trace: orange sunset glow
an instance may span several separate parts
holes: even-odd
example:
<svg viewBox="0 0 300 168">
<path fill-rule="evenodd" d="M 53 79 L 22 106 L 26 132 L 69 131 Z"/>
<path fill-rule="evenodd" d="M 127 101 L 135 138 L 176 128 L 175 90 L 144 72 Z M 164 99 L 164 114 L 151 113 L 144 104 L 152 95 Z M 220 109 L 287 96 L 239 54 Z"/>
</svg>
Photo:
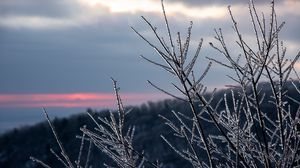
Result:
<svg viewBox="0 0 300 168">
<path fill-rule="evenodd" d="M 13 107 L 22 107 L 26 108 L 39 107 L 61 107 L 65 108 L 82 107 L 94 107 L 107 108 L 111 108 L 115 107 L 116 103 L 115 97 L 113 94 L 105 93 L 66 93 L 62 94 L 0 94 L 0 107 L 4 107 L 8 108 Z M 126 93 L 122 96 L 125 105 L 136 105 L 148 101 L 160 99 L 167 98 L 167 96 L 162 94 L 156 93 Z"/>
</svg>

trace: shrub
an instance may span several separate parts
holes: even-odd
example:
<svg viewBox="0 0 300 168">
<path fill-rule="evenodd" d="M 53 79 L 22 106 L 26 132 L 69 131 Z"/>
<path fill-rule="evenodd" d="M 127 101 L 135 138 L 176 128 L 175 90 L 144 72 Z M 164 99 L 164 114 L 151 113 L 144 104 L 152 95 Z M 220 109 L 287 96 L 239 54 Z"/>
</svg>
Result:
<svg viewBox="0 0 300 168">
<path fill-rule="evenodd" d="M 178 96 L 163 89 L 149 81 L 153 87 L 175 98 L 188 103 L 193 113 L 189 114 L 173 111 L 175 120 L 162 117 L 167 125 L 174 131 L 174 136 L 179 137 L 184 142 L 180 145 L 171 143 L 165 136 L 161 135 L 162 139 L 180 156 L 189 162 L 194 167 L 293 167 L 299 164 L 300 155 L 299 150 L 300 139 L 299 132 L 299 117 L 300 113 L 299 102 L 287 94 L 287 83 L 292 83 L 299 95 L 300 92 L 290 74 L 295 73 L 296 79 L 300 81 L 294 66 L 300 56 L 299 52 L 292 60 L 285 57 L 286 50 L 279 38 L 280 31 L 285 23 L 278 23 L 274 0 L 272 0 L 270 19 L 268 23 L 264 17 L 260 18 L 253 2 L 249 2 L 249 10 L 254 36 L 256 40 L 255 44 L 247 42 L 242 36 L 239 26 L 229 6 L 228 10 L 237 39 L 236 44 L 241 53 L 237 56 L 232 55 L 228 48 L 228 44 L 222 33 L 222 29 L 215 29 L 215 43 L 210 43 L 210 46 L 226 58 L 227 62 L 222 62 L 213 58 L 206 57 L 210 62 L 202 74 L 198 78 L 194 74 L 196 61 L 201 49 L 203 40 L 200 41 L 194 55 L 189 59 L 189 45 L 191 40 L 192 22 L 187 31 L 187 35 L 183 40 L 179 31 L 175 39 L 171 33 L 170 26 L 163 3 L 162 8 L 166 29 L 165 38 L 161 37 L 156 27 L 146 18 L 142 18 L 152 31 L 157 42 L 153 43 L 133 27 L 134 32 L 156 51 L 164 63 L 156 62 L 142 56 L 146 60 L 176 77 L 180 85 L 172 84 L 182 95 Z M 84 127 L 80 129 L 83 133 L 82 142 L 88 141 L 96 146 L 109 156 L 118 167 L 162 167 L 159 163 L 150 161 L 143 153 L 135 150 L 132 143 L 134 136 L 134 126 L 124 129 L 126 114 L 116 83 L 113 79 L 118 108 L 118 113 L 111 113 L 110 117 L 97 120 L 89 113 L 90 118 L 98 125 L 94 131 Z M 211 96 L 207 96 L 206 88 L 201 82 L 211 67 L 212 63 L 216 63 L 232 71 L 235 76 L 229 76 L 236 84 L 228 87 L 233 91 L 224 94 L 223 98 L 215 102 L 215 90 L 212 91 Z M 48 117 L 47 118 L 60 147 L 62 158 L 53 152 L 66 167 L 75 167 L 65 152 Z M 262 103 L 269 103 L 271 108 L 276 110 L 270 111 L 262 108 Z M 209 132 L 204 129 L 208 127 L 215 127 L 217 131 Z M 296 102 L 298 108 L 291 108 L 290 101 Z M 80 168 L 80 161 L 81 151 L 75 165 Z M 51 167 L 36 159 L 31 158 L 35 161 L 40 163 L 45 167 Z"/>
</svg>

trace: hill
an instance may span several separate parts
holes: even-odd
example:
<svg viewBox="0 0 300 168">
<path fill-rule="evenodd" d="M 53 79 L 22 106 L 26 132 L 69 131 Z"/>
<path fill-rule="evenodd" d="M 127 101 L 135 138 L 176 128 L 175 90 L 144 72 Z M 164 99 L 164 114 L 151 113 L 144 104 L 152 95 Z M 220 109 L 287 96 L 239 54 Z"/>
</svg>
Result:
<svg viewBox="0 0 300 168">
<path fill-rule="evenodd" d="M 180 147 L 182 144 L 179 138 L 174 138 L 172 130 L 168 126 L 164 124 L 164 120 L 158 115 L 161 115 L 171 120 L 175 118 L 171 112 L 173 110 L 187 114 L 191 113 L 188 103 L 176 100 L 167 100 L 155 103 L 150 102 L 139 107 L 126 107 L 133 110 L 126 116 L 126 127 L 133 124 L 135 127 L 134 146 L 136 150 L 140 152 L 144 151 L 145 155 L 152 161 L 158 160 L 166 167 L 189 167 L 190 165 L 173 151 L 162 139 L 159 135 L 163 135 L 173 143 Z M 61 164 L 50 151 L 51 148 L 58 153 L 59 149 L 49 126 L 47 122 L 43 122 L 36 125 L 14 130 L 4 134 L 0 138 L 0 167 L 11 168 L 24 168 L 39 167 L 28 158 L 33 156 L 54 167 L 61 167 Z M 76 135 L 82 135 L 79 129 L 85 125 L 89 128 L 94 128 L 95 124 L 87 114 L 83 113 L 82 114 L 60 119 L 54 118 L 53 123 L 64 146 L 71 160 L 76 160 L 79 152 L 80 140 Z M 111 160 L 102 153 L 97 147 L 93 146 L 90 163 L 95 167 L 103 167 L 103 163 L 111 164 Z M 105 117 L 109 115 L 109 110 L 98 111 L 98 112 L 88 109 L 89 112 L 98 117 Z M 288 95 L 294 99 L 300 101 L 300 97 L 292 87 L 288 87 Z M 265 99 L 262 105 L 263 110 L 271 112 L 275 110 L 268 102 L 268 99 Z M 215 100 L 222 99 L 224 93 L 230 93 L 230 89 L 218 91 L 215 95 Z M 205 131 L 214 132 L 216 129 L 206 122 L 205 127 Z M 295 112 L 299 105 L 290 100 L 286 100 L 291 104 L 291 107 Z M 271 94 L 271 90 L 266 90 L 268 94 Z M 218 102 L 213 100 L 212 105 Z M 222 104 L 220 108 L 226 108 Z"/>
</svg>

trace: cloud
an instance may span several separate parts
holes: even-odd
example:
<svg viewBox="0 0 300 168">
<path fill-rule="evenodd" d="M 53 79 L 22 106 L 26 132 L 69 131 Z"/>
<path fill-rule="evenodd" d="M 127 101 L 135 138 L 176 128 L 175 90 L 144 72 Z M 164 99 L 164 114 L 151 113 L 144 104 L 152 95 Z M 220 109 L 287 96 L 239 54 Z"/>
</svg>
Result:
<svg viewBox="0 0 300 168">
<path fill-rule="evenodd" d="M 27 1 L 21 0 L 1 0 L 0 3 L 0 15 L 7 16 L 13 15 L 22 16 L 31 16 L 50 17 L 54 17 L 54 18 L 70 16 L 75 14 L 79 11 L 81 10 L 79 5 L 76 0 L 25 0 Z"/>
<path fill-rule="evenodd" d="M 137 57 L 141 54 L 149 58 L 158 60 L 157 54 L 130 30 L 131 25 L 151 39 L 153 39 L 152 33 L 139 16 L 144 15 L 157 27 L 161 35 L 166 35 L 165 27 L 161 11 L 160 0 L 152 0 L 142 1 L 158 5 L 157 9 L 144 7 L 140 3 L 127 7 L 122 11 L 113 11 L 113 2 L 119 1 L 110 1 L 105 4 L 100 0 L 96 1 L 92 4 L 86 3 L 94 1 L 64 1 L 65 5 L 60 6 L 58 0 L 44 0 L 49 8 L 44 14 L 38 7 L 45 8 L 35 0 L 29 0 L 27 4 L 21 4 L 25 6 L 23 12 L 11 11 L 0 17 L 0 26 L 7 25 L 0 28 L 1 37 L 0 42 L 1 59 L 0 64 L 1 69 L 0 74 L 2 82 L 0 84 L 0 93 L 21 92 L 78 92 L 111 91 L 110 77 L 114 77 L 121 82 L 123 88 L 128 91 L 154 90 L 144 82 L 150 80 L 158 81 L 163 88 L 168 88 L 173 78 L 144 61 Z M 192 48 L 203 37 L 205 46 L 201 52 L 201 58 L 212 55 L 219 59 L 221 55 L 214 54 L 208 44 L 214 35 L 213 28 L 221 27 L 228 42 L 235 41 L 235 36 L 227 13 L 224 17 L 212 19 L 208 17 L 207 19 L 193 18 L 193 11 L 191 16 L 184 16 L 188 9 L 202 9 L 197 5 L 190 7 L 186 1 L 178 1 L 164 0 L 173 35 L 178 31 L 182 31 L 182 35 L 186 35 L 186 29 L 191 19 L 195 22 L 192 34 Z M 292 51 L 292 56 L 298 50 L 299 38 L 299 33 L 295 33 L 300 29 L 297 12 L 289 11 L 289 6 L 298 7 L 300 3 L 289 2 L 278 5 L 280 20 L 287 20 L 287 25 L 283 30 L 283 40 L 287 41 L 288 51 Z M 231 7 L 245 37 L 250 37 L 254 34 L 249 21 L 247 5 L 241 5 L 238 1 Z M 267 17 L 270 10 L 269 5 L 260 3 L 260 9 L 266 12 Z M 226 11 L 226 5 L 216 3 L 212 5 L 206 5 L 207 9 L 214 9 L 210 6 L 221 7 Z M 198 63 L 205 67 L 206 59 L 201 59 Z M 13 4 L 19 2 L 16 0 L 0 2 L 9 2 L 13 9 Z M 217 83 L 213 79 L 207 78 L 208 83 Z M 56 10 L 60 11 L 59 17 L 54 14 Z M 223 79 L 222 83 L 226 83 L 228 80 Z M 77 12 L 71 11 L 73 6 Z M 68 9 L 64 14 L 63 8 Z M 181 12 L 179 8 L 186 8 Z M 31 14 L 25 11 L 32 10 Z M 31 4 L 35 7 L 30 8 Z"/>
<path fill-rule="evenodd" d="M 85 10 L 80 4 L 77 0 L 28 0 L 24 1 L 20 0 L 4 0 L 0 2 L 0 26 L 4 27 L 13 28 L 27 28 L 39 29 L 60 28 L 74 26 L 72 27 L 82 24 L 91 19 L 87 19 L 88 15 L 84 14 Z"/>
<path fill-rule="evenodd" d="M 148 0 L 142 0 L 144 1 L 136 0 L 127 1 L 121 0 L 113 0 L 109 1 L 101 0 L 83 0 L 73 1 L 65 0 L 61 2 L 57 0 L 52 1 L 46 0 L 44 4 L 37 0 L 30 0 L 26 3 L 15 0 L 7 1 L 0 2 L 0 9 L 4 9 L 0 14 L 0 26 L 15 28 L 52 29 L 58 29 L 66 27 L 82 26 L 90 24 L 95 24 L 100 18 L 112 17 L 108 15 L 117 15 L 114 17 L 119 17 L 119 14 L 126 15 L 131 18 L 135 14 L 142 15 L 146 13 L 149 13 L 153 15 L 161 14 L 161 5 L 160 1 Z M 226 12 L 226 8 L 223 6 L 205 6 L 201 7 L 197 6 L 193 7 L 188 7 L 185 3 L 179 2 L 165 2 L 166 9 L 169 16 L 179 17 L 177 16 L 187 17 L 193 19 L 219 19 L 225 16 Z"/>
<path fill-rule="evenodd" d="M 244 5 L 250 2 L 248 1 L 250 0 L 229 0 L 231 1 L 225 0 L 170 0 L 168 1 L 175 2 L 184 2 L 186 4 L 190 6 L 195 6 L 195 5 L 199 6 L 214 5 L 226 5 L 224 6 L 231 5 Z M 272 1 L 270 0 L 253 0 L 254 3 L 259 5 L 262 4 L 268 4 Z M 283 1 L 292 2 L 296 2 L 299 0 L 286 0 L 278 1 L 280 0 L 275 0 L 276 4 L 278 4 L 282 2 Z"/>
<path fill-rule="evenodd" d="M 0 2 L 0 21 L 0 26 L 13 28 L 42 29 L 56 29 L 78 27 L 86 26 L 97 23 L 98 21 L 107 17 L 114 18 L 119 18 L 120 16 L 130 18 L 142 15 L 149 14 L 153 17 L 156 17 L 162 13 L 160 0 L 112 0 L 108 1 L 104 0 L 52 0 L 45 0 L 41 2 L 37 0 L 19 1 L 21 0 L 5 0 Z M 208 20 L 224 20 L 228 14 L 227 7 L 227 2 L 219 0 L 211 1 L 194 1 L 171 0 L 163 2 L 168 16 L 171 17 L 182 20 L 197 20 L 201 21 Z M 300 4 L 292 0 L 278 1 L 278 15 L 300 15 L 299 8 Z M 248 13 L 246 2 L 241 0 L 230 1 L 233 8 L 245 8 L 245 10 L 239 10 L 239 14 L 243 15 Z M 269 4 L 265 2 L 259 1 L 257 3 L 258 8 L 267 9 L 263 11 L 269 11 Z"/>
<path fill-rule="evenodd" d="M 42 29 L 55 28 L 59 28 L 68 26 L 74 26 L 74 23 L 69 21 L 70 20 L 58 19 L 48 17 L 32 16 L 7 16 L 9 17 L 5 17 L 0 20 L 0 25 L 7 27 L 14 28 L 27 28 Z"/>
<path fill-rule="evenodd" d="M 87 5 L 92 8 L 97 8 L 101 9 L 102 8 L 106 8 L 112 13 L 136 13 L 140 12 L 147 13 L 161 13 L 162 9 L 160 1 L 148 0 L 142 0 L 144 1 L 136 0 L 125 1 L 123 0 L 113 0 L 109 1 L 103 0 L 87 0 L 89 1 L 82 0 L 82 3 Z M 199 18 L 203 19 L 214 18 L 220 18 L 224 16 L 226 12 L 222 6 L 202 6 L 204 7 L 197 6 L 191 7 L 182 2 L 169 2 L 167 1 L 163 4 L 167 7 L 166 9 L 168 13 L 168 15 L 181 15 L 193 18 Z"/>
</svg>

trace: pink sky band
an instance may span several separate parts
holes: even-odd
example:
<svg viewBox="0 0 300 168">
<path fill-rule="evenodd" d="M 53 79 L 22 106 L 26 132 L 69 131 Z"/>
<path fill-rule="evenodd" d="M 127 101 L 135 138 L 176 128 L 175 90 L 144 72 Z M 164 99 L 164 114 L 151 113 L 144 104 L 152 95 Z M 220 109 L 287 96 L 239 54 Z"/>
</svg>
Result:
<svg viewBox="0 0 300 168">
<path fill-rule="evenodd" d="M 113 108 L 116 106 L 116 102 L 115 95 L 111 93 L 65 93 L 61 94 L 0 94 L 0 107 L 11 108 L 21 108 L 58 107 L 71 108 L 75 107 L 108 108 Z M 144 103 L 148 101 L 155 101 L 162 100 L 169 97 L 161 93 L 122 93 L 121 96 L 124 105 L 138 105 Z"/>
</svg>

